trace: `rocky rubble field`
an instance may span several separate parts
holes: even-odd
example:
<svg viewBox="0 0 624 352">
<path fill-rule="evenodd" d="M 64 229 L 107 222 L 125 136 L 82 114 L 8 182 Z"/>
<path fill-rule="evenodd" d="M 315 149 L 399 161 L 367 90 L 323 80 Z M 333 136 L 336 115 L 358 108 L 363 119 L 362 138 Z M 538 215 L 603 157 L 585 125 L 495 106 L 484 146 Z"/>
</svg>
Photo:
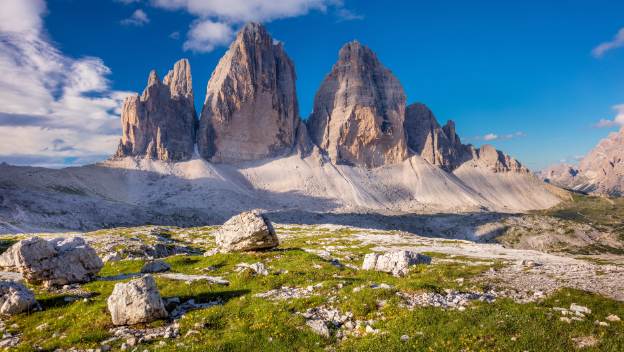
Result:
<svg viewBox="0 0 624 352">
<path fill-rule="evenodd" d="M 624 347 L 624 267 L 615 262 L 503 247 L 499 245 L 418 236 L 410 233 L 330 225 L 290 225 L 255 222 L 253 214 L 233 219 L 222 227 L 179 228 L 150 226 L 104 230 L 82 234 L 36 234 L 43 239 L 81 237 L 103 262 L 96 278 L 83 277 L 76 283 L 46 286 L 30 282 L 34 268 L 2 273 L 3 279 L 22 283 L 19 288 L 3 287 L 2 348 L 19 351 L 196 350 L 284 350 L 439 350 L 570 351 L 578 348 L 589 351 L 621 351 Z M 81 244 L 75 240 L 55 242 L 56 258 L 71 257 L 75 247 L 65 250 L 62 243 Z M 32 235 L 4 237 L 5 248 Z M 230 236 L 235 226 L 252 235 L 244 239 Z M 48 271 L 45 276 L 51 283 L 59 275 Z M 79 250 L 81 263 L 93 263 L 82 258 L 89 250 Z"/>
</svg>

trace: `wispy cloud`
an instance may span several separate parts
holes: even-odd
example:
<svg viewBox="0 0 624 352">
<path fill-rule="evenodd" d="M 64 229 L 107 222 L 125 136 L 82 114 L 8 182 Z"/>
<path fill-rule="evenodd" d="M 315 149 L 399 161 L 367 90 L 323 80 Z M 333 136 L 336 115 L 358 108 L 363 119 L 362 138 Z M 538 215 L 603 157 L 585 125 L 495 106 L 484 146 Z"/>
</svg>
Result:
<svg viewBox="0 0 624 352">
<path fill-rule="evenodd" d="M 335 10 L 337 16 L 347 20 L 361 19 L 361 16 L 346 9 L 342 0 L 282 0 L 278 1 L 256 0 L 220 0 L 216 1 L 194 0 L 151 0 L 150 4 L 161 9 L 174 11 L 183 10 L 194 16 L 195 20 L 191 24 L 186 35 L 186 39 L 183 45 L 184 50 L 199 52 L 209 52 L 220 46 L 227 45 L 232 39 L 237 29 L 244 23 L 249 21 L 266 22 L 284 18 L 290 18 L 305 15 L 313 11 L 326 12 L 330 9 Z"/>
<path fill-rule="evenodd" d="M 609 51 L 614 49 L 619 48 L 624 46 L 624 28 L 621 28 L 614 37 L 611 41 L 604 42 L 595 47 L 592 51 L 592 55 L 597 58 L 601 58 Z"/>
<path fill-rule="evenodd" d="M 129 18 L 124 19 L 119 22 L 123 25 L 128 26 L 137 26 L 139 27 L 149 23 L 151 21 L 150 20 L 147 14 L 141 9 L 136 9 Z"/>
<path fill-rule="evenodd" d="M 176 40 L 178 40 L 180 37 L 180 33 L 179 31 L 175 31 L 175 32 L 170 33 L 168 37 L 171 39 Z"/>
<path fill-rule="evenodd" d="M 593 126 L 596 128 L 601 128 L 624 127 L 624 104 L 622 104 L 613 106 L 613 109 L 616 110 L 616 116 L 612 119 L 601 119 Z"/>
<path fill-rule="evenodd" d="M 49 42 L 42 26 L 42 18 L 46 11 L 45 3 L 41 0 L 2 0 L 0 4 L 0 136 L 0 160 L 16 161 L 23 157 L 29 160 L 52 158 L 56 160 L 91 160 L 114 152 L 120 130 L 118 118 L 122 101 L 129 93 L 111 90 L 107 77 L 111 70 L 97 57 L 72 58 L 65 55 Z"/>
<path fill-rule="evenodd" d="M 485 141 L 494 141 L 499 140 L 499 141 L 515 139 L 516 138 L 526 137 L 525 133 L 521 131 L 517 131 L 517 132 L 505 134 L 488 133 L 482 136 L 478 136 L 473 138 L 473 140 L 480 141 L 478 140 Z"/>
<path fill-rule="evenodd" d="M 336 10 L 336 16 L 338 17 L 339 21 L 346 21 L 363 20 L 364 16 L 346 8 L 340 8 Z"/>
</svg>

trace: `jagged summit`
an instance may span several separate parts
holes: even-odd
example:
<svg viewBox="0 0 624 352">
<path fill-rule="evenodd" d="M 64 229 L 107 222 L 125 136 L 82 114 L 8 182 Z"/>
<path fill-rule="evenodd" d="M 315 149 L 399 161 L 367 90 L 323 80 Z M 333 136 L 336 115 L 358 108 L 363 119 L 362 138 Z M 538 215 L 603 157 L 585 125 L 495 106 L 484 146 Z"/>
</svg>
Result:
<svg viewBox="0 0 624 352">
<path fill-rule="evenodd" d="M 219 62 L 208 83 L 206 100 L 201 115 L 198 134 L 198 148 L 202 157 L 213 162 L 235 162 L 268 158 L 287 154 L 295 148 L 297 133 L 301 124 L 299 117 L 295 83 L 296 78 L 294 65 L 280 44 L 274 44 L 272 38 L 262 25 L 255 23 L 249 23 L 242 28 L 226 53 Z"/>
<path fill-rule="evenodd" d="M 618 196 L 624 195 L 624 127 L 617 132 L 613 132 L 599 142 L 586 156 L 582 158 L 577 166 L 565 164 L 556 165 L 552 166 L 541 172 L 541 176 L 548 181 L 554 184 L 577 191 L 592 193 L 603 195 Z"/>
<path fill-rule="evenodd" d="M 338 59 L 316 93 L 313 112 L 305 125 L 299 116 L 295 82 L 296 78 L 294 65 L 281 44 L 275 42 L 263 25 L 249 22 L 239 32 L 228 50 L 219 62 L 208 83 L 206 97 L 200 120 L 196 120 L 190 65 L 187 59 L 179 60 L 161 82 L 155 69 L 150 72 L 147 85 L 141 96 L 129 97 L 125 102 L 122 114 L 123 135 L 115 157 L 135 156 L 168 161 L 190 160 L 195 150 L 206 160 L 218 163 L 235 163 L 286 156 L 298 151 L 300 156 L 309 155 L 312 150 L 320 150 L 332 163 L 362 167 L 370 169 L 402 162 L 415 154 L 450 173 L 464 164 L 497 172 L 527 172 L 518 161 L 488 145 L 477 149 L 470 145 L 463 145 L 452 120 L 441 126 L 427 106 L 417 103 L 406 107 L 406 98 L 402 85 L 371 49 L 357 41 L 348 42 L 339 50 Z"/>
<path fill-rule="evenodd" d="M 373 51 L 356 41 L 345 44 L 340 50 L 338 60 L 321 85 L 315 97 L 313 112 L 308 121 L 308 129 L 312 139 L 329 157 L 335 163 L 362 166 L 370 168 L 401 162 L 407 158 L 408 154 L 403 125 L 406 98 L 401 84 L 388 69 L 383 66 Z"/>
<path fill-rule="evenodd" d="M 138 156 L 167 161 L 176 161 L 189 159 L 192 155 L 194 146 L 196 115 L 194 106 L 190 66 L 187 59 L 182 59 L 175 64 L 173 68 L 165 77 L 164 81 L 160 80 L 155 70 L 150 71 L 147 85 L 141 96 L 136 95 L 126 98 L 122 110 L 121 118 L 122 128 L 122 137 L 115 157 Z"/>
</svg>

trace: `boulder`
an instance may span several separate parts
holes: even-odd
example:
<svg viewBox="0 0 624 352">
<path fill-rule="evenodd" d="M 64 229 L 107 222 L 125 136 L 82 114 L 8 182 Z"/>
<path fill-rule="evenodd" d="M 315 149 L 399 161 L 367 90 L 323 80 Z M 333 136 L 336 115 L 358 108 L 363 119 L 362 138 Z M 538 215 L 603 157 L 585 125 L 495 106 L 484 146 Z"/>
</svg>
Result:
<svg viewBox="0 0 624 352">
<path fill-rule="evenodd" d="M 162 300 L 154 279 L 151 275 L 146 275 L 142 277 L 126 283 L 116 283 L 112 293 L 107 300 L 107 306 L 112 318 L 113 325 L 130 325 L 140 323 L 146 323 L 167 317 L 168 313 Z"/>
<path fill-rule="evenodd" d="M 10 281 L 1 280 L 0 283 L 0 314 L 5 315 L 12 315 L 21 313 L 29 310 L 34 307 L 36 303 L 34 293 L 21 283 Z"/>
<path fill-rule="evenodd" d="M 169 271 L 172 267 L 167 263 L 161 260 L 153 260 L 155 261 L 150 261 L 144 264 L 142 268 L 141 269 L 141 273 L 157 273 Z"/>
<path fill-rule="evenodd" d="M 150 73 L 147 85 L 141 96 L 135 95 L 128 97 L 124 102 L 121 115 L 122 135 L 115 157 L 138 156 L 167 161 L 176 161 L 190 159 L 194 151 L 196 116 L 194 105 L 190 65 L 187 59 L 182 59 L 176 63 L 161 82 L 155 70 Z"/>
<path fill-rule="evenodd" d="M 409 270 L 409 266 L 420 264 L 431 264 L 431 257 L 419 253 L 403 250 L 401 251 L 397 251 L 385 253 L 384 254 L 374 253 L 367 254 L 364 259 L 362 269 L 367 270 L 373 270 L 391 273 L 395 276 L 405 276 Z"/>
<path fill-rule="evenodd" d="M 241 29 L 234 41 L 219 62 L 208 83 L 206 100 L 201 114 L 197 138 L 198 150 L 202 157 L 213 162 L 236 162 L 261 159 L 284 155 L 294 151 L 298 144 L 305 144 L 307 134 L 299 116 L 295 80 L 295 66 L 287 55 L 281 43 L 274 41 L 262 25 L 255 23 L 249 23 Z"/>
<path fill-rule="evenodd" d="M 403 88 L 392 72 L 383 66 L 372 50 L 355 41 L 345 44 L 340 50 L 338 60 L 324 80 L 315 96 L 313 112 L 308 120 L 308 130 L 313 141 L 334 163 L 360 166 L 371 168 L 401 162 L 409 156 L 404 129 L 404 121 L 406 98 Z"/>
<path fill-rule="evenodd" d="M 82 237 L 58 238 L 47 240 L 37 237 L 33 237 L 14 244 L 0 256 L 0 267 L 12 271 L 20 272 L 28 282 L 36 284 L 43 284 L 48 287 L 87 282 L 93 280 L 103 265 L 95 250 L 86 243 Z"/>
<path fill-rule="evenodd" d="M 220 251 L 224 252 L 241 251 L 249 251 L 273 248 L 278 246 L 279 242 L 272 225 L 268 219 L 257 210 L 242 213 L 233 217 L 223 224 L 216 234 L 215 239 Z"/>
</svg>

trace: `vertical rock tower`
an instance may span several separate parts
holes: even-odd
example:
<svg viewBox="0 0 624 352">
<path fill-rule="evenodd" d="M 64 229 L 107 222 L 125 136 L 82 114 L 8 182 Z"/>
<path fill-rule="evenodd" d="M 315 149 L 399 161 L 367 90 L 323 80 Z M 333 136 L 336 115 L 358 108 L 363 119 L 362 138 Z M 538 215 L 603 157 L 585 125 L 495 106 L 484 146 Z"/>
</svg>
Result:
<svg viewBox="0 0 624 352">
<path fill-rule="evenodd" d="M 426 105 L 419 103 L 415 103 L 407 106 L 404 126 L 407 136 L 407 143 L 409 148 L 415 153 L 419 155 L 432 164 L 436 165 L 448 171 L 452 171 L 464 162 L 471 159 L 474 156 L 470 147 L 462 144 L 460 139 L 455 130 L 455 123 L 450 120 L 442 128 L 439 124 L 434 115 Z"/>
<path fill-rule="evenodd" d="M 150 73 L 147 85 L 141 96 L 136 95 L 126 98 L 123 107 L 121 118 L 123 134 L 115 157 L 139 156 L 166 161 L 179 161 L 191 158 L 194 150 L 196 115 L 194 105 L 190 65 L 186 59 L 179 60 L 161 82 L 155 70 Z"/>
<path fill-rule="evenodd" d="M 406 99 L 403 89 L 400 83 L 388 69 L 384 67 L 372 51 L 355 40 L 343 46 L 339 53 L 339 59 L 323 82 L 315 97 L 314 110 L 308 121 L 308 129 L 313 140 L 321 149 L 325 151 L 334 163 L 362 166 L 369 168 L 400 162 L 408 157 L 405 133 L 403 127 Z"/>
<path fill-rule="evenodd" d="M 248 23 L 243 28 L 219 62 L 208 83 L 207 94 L 201 116 L 197 138 L 199 154 L 207 160 L 214 162 L 237 162 L 279 156 L 291 152 L 296 143 L 298 131 L 305 133 L 298 114 L 298 107 L 295 84 L 296 76 L 293 62 L 286 54 L 281 43 L 275 43 L 264 27 L 256 23 Z"/>
</svg>

